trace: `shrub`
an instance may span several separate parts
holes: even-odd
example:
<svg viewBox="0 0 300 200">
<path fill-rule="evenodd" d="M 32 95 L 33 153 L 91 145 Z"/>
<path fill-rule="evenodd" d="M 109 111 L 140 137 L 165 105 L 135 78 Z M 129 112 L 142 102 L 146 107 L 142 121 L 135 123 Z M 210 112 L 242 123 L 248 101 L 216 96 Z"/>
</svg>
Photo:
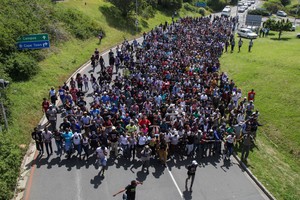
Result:
<svg viewBox="0 0 300 200">
<path fill-rule="evenodd" d="M 148 6 L 143 10 L 142 14 L 141 14 L 143 18 L 147 19 L 152 18 L 154 17 L 156 12 L 153 8 L 153 7 L 149 5 L 150 6 Z"/>
<path fill-rule="evenodd" d="M 198 8 L 194 6 L 189 3 L 184 3 L 183 6 L 185 10 L 192 12 L 197 12 L 198 10 Z"/>
<path fill-rule="evenodd" d="M 207 2 L 207 6 L 209 6 L 212 10 L 217 11 L 221 11 L 227 4 L 225 0 L 208 0 Z"/>
<path fill-rule="evenodd" d="M 276 13 L 279 10 L 283 10 L 284 8 L 280 1 L 278 0 L 272 0 L 274 1 L 269 1 L 264 3 L 263 7 L 272 13 Z"/>
<path fill-rule="evenodd" d="M 33 59 L 33 57 L 25 53 L 15 53 L 11 56 L 9 57 L 5 64 L 6 65 L 5 70 L 6 72 L 10 77 L 13 81 L 23 81 L 27 80 L 37 74 L 39 70 L 39 66 L 35 59 Z"/>
<path fill-rule="evenodd" d="M 203 8 L 199 8 L 199 14 L 202 14 L 200 15 L 205 16 L 205 9 Z"/>
<path fill-rule="evenodd" d="M 19 174 L 19 167 L 22 156 L 20 152 L 20 150 L 18 146 L 14 145 L 11 139 L 6 136 L 1 134 L 0 147 L 1 154 L 0 155 L 0 175 L 1 173 L 0 180 L 0 199 L 12 199 L 13 192 L 15 187 L 15 184 Z"/>
<path fill-rule="evenodd" d="M 261 8 L 256 8 L 258 9 L 250 10 L 249 9 L 248 14 L 255 15 L 270 16 L 271 14 L 268 10 Z"/>
</svg>

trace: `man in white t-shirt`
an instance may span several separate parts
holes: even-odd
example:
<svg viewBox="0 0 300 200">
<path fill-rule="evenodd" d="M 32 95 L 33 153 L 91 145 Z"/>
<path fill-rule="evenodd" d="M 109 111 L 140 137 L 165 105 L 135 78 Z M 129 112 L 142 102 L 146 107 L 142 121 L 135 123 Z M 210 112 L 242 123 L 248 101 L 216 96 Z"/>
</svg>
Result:
<svg viewBox="0 0 300 200">
<path fill-rule="evenodd" d="M 101 165 L 102 167 L 99 173 L 100 176 L 101 174 L 102 173 L 103 178 L 104 176 L 104 174 L 107 167 L 106 168 L 107 164 L 107 159 L 108 151 L 107 147 L 103 146 L 97 148 L 95 153 L 96 153 L 98 160 L 97 158 L 98 165 Z"/>
<path fill-rule="evenodd" d="M 75 149 L 77 150 L 77 156 L 79 156 L 80 161 L 81 159 L 82 145 L 81 146 L 82 135 L 76 132 L 75 132 L 72 139 L 73 140 L 74 148 Z"/>
</svg>

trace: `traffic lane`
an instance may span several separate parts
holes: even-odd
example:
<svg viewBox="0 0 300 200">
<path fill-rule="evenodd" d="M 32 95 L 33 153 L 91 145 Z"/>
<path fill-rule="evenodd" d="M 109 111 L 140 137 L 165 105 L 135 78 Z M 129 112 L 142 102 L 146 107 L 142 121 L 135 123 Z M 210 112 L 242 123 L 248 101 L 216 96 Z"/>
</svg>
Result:
<svg viewBox="0 0 300 200">
<path fill-rule="evenodd" d="M 105 178 L 99 175 L 99 170 L 94 163 L 96 159 L 94 155 L 88 162 L 82 161 L 74 157 L 69 160 L 56 158 L 54 157 L 48 160 L 44 158 L 40 160 L 33 178 L 35 185 L 31 190 L 30 199 L 33 200 L 45 199 L 43 200 L 62 199 L 78 200 L 87 199 L 96 199 L 100 197 L 103 199 L 113 199 L 112 195 L 128 185 L 130 181 L 135 179 L 139 181 L 143 181 L 144 185 L 139 185 L 137 191 L 137 199 L 143 199 L 147 200 L 158 199 L 181 199 L 181 198 L 170 176 L 165 168 L 154 159 L 148 173 L 141 171 L 142 161 L 137 161 L 134 163 L 122 158 L 114 159 L 108 159 L 108 169 L 105 174 Z"/>
<path fill-rule="evenodd" d="M 261 200 L 268 199 L 258 187 L 247 176 L 239 166 L 238 162 L 234 159 L 224 162 L 222 157 L 209 157 L 202 159 L 196 159 L 199 164 L 199 166 L 197 170 L 193 187 L 192 198 L 196 197 L 200 199 L 215 200 L 235 199 L 252 200 Z M 176 163 L 172 166 L 170 161 L 168 166 L 171 166 L 170 170 L 178 184 L 184 195 L 189 195 L 185 187 L 185 181 L 188 176 L 180 171 L 188 171 L 185 169 L 181 169 L 188 164 L 182 164 L 178 164 L 175 159 L 173 162 Z M 191 187 L 190 186 L 190 182 L 188 182 L 187 188 Z M 192 159 L 190 159 L 188 165 L 191 163 Z"/>
</svg>

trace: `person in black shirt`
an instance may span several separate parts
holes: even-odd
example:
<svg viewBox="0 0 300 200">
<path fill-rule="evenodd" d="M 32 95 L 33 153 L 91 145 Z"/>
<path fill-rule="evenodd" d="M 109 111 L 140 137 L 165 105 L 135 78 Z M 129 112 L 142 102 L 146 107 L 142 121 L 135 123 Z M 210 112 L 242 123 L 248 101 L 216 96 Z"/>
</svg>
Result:
<svg viewBox="0 0 300 200">
<path fill-rule="evenodd" d="M 128 200 L 135 200 L 136 190 L 136 186 L 139 184 L 143 184 L 143 182 L 139 182 L 139 181 L 134 180 L 130 182 L 132 183 L 126 187 L 115 194 L 113 195 L 114 197 L 119 194 L 125 191 L 126 191 L 124 195 L 123 193 L 123 199 Z"/>
<path fill-rule="evenodd" d="M 187 174 L 188 176 L 186 180 L 186 184 L 185 185 L 187 189 L 188 180 L 191 178 L 191 181 L 190 190 L 192 193 L 192 188 L 195 176 L 196 171 L 198 164 L 195 160 L 193 160 L 191 166 L 190 164 L 187 168 L 188 170 Z"/>
<path fill-rule="evenodd" d="M 39 153 L 43 155 L 44 152 L 43 143 L 42 131 L 38 130 L 38 129 L 39 128 L 35 127 L 33 132 L 32 133 L 32 138 L 36 143 L 36 148 L 39 152 Z"/>
</svg>

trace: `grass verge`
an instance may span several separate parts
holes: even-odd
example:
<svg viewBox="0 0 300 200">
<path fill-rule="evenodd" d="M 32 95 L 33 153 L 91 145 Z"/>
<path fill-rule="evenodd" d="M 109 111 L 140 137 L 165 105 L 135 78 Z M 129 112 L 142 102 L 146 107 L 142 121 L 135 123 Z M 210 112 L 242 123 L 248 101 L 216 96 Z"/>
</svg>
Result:
<svg viewBox="0 0 300 200">
<path fill-rule="evenodd" d="M 222 56 L 221 61 L 222 70 L 229 73 L 228 74 L 244 92 L 244 97 L 248 91 L 254 88 L 256 92 L 256 96 L 255 107 L 261 112 L 260 121 L 264 126 L 259 128 L 258 136 L 255 147 L 249 157 L 248 166 L 257 177 L 277 199 L 299 199 L 300 193 L 299 182 L 300 184 L 300 140 L 299 136 L 300 108 L 300 96 L 299 91 L 300 85 L 298 78 L 300 74 L 299 49 L 300 40 L 295 37 L 295 32 L 284 32 L 282 40 L 277 40 L 278 33 L 272 32 L 268 38 L 260 38 L 254 41 L 254 46 L 251 53 L 247 51 L 249 40 L 244 39 L 244 44 L 239 54 L 236 49 L 234 53 L 226 53 Z"/>
</svg>

